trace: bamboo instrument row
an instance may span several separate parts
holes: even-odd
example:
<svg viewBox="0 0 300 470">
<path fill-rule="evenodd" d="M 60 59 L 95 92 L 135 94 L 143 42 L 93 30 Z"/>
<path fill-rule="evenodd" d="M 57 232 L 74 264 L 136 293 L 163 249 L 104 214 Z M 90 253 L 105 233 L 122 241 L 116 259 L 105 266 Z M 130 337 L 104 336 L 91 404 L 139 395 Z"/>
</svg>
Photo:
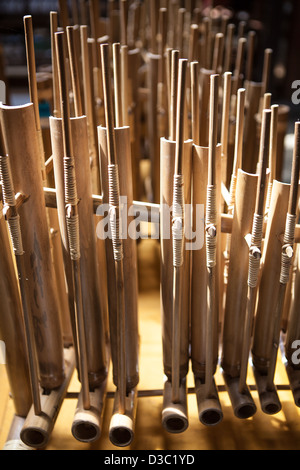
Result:
<svg viewBox="0 0 300 470">
<path fill-rule="evenodd" d="M 7 370 L 16 413 L 7 449 L 15 429 L 22 448 L 46 448 L 75 369 L 81 386 L 72 426 L 73 438 L 83 442 L 93 442 L 100 438 L 110 362 L 115 394 L 109 437 L 114 446 L 129 446 L 134 438 L 139 380 L 139 332 L 137 246 L 138 231 L 123 233 L 138 216 L 148 222 L 154 208 L 159 223 L 161 304 L 164 385 L 163 389 L 162 424 L 170 434 L 184 432 L 189 424 L 187 404 L 187 375 L 192 368 L 200 423 L 214 427 L 224 419 L 215 376 L 217 367 L 221 367 L 235 416 L 245 420 L 258 411 L 247 382 L 249 363 L 253 368 L 262 411 L 267 414 L 279 413 L 281 406 L 274 380 L 278 351 L 281 347 L 296 406 L 300 406 L 299 367 L 295 361 L 295 345 L 300 339 L 300 319 L 298 314 L 299 252 L 300 228 L 297 224 L 300 144 L 299 123 L 295 124 L 294 158 L 290 184 L 281 182 L 281 170 L 284 163 L 283 144 L 289 109 L 272 103 L 270 88 L 272 50 L 266 48 L 258 82 L 254 82 L 254 56 L 259 45 L 255 33 L 243 22 L 236 24 L 227 10 L 202 10 L 202 2 L 191 1 L 182 9 L 177 1 L 109 1 L 108 17 L 101 17 L 98 1 L 72 2 L 72 16 L 65 1 L 61 0 L 59 12 L 50 12 L 52 73 L 50 143 L 44 140 L 39 114 L 39 102 L 32 16 L 24 17 L 30 103 L 23 106 L 0 105 L 1 144 L 0 169 L 3 198 L 0 222 L 0 290 L 3 300 L 0 310 L 0 333 L 7 346 Z M 140 168 L 143 160 L 150 161 L 149 180 L 142 181 Z M 107 219 L 109 237 L 102 233 Z M 46 155 L 47 143 L 52 151 Z"/>
</svg>

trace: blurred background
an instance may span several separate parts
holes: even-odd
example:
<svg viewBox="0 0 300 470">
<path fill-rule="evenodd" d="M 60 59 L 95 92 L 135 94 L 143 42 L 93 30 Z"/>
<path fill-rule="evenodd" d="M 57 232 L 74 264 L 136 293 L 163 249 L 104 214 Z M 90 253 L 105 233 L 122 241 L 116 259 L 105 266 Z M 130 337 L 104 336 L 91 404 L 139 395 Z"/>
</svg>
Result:
<svg viewBox="0 0 300 470">
<path fill-rule="evenodd" d="M 292 87 L 293 82 L 300 79 L 300 62 L 298 58 L 298 46 L 300 42 L 300 29 L 298 23 L 300 16 L 300 2 L 296 0 L 205 0 L 201 2 L 194 0 L 179 0 L 180 6 L 190 8 L 201 3 L 202 16 L 210 15 L 217 20 L 225 15 L 229 17 L 229 22 L 239 25 L 241 21 L 246 21 L 245 35 L 251 30 L 256 31 L 256 51 L 254 61 L 253 80 L 259 82 L 261 78 L 264 49 L 269 48 L 273 49 L 272 66 L 269 90 L 272 94 L 272 103 L 289 105 L 290 109 L 288 134 L 293 132 L 293 123 L 300 118 L 300 104 L 292 103 L 292 96 L 295 91 Z M 34 28 L 36 60 L 38 71 L 43 74 L 51 74 L 51 55 L 49 11 L 59 11 L 59 0 L 0 0 L 0 79 L 5 81 L 7 86 L 7 104 L 21 104 L 28 101 L 28 89 L 23 22 L 23 16 L 27 14 L 32 15 Z M 69 11 L 71 18 L 75 3 L 81 24 L 89 24 L 89 0 L 68 0 Z M 110 9 L 119 9 L 119 1 L 109 0 L 99 0 L 102 24 L 103 25 Z M 47 82 L 46 75 L 43 75 L 41 82 Z M 47 116 L 47 108 L 40 110 Z M 168 5 L 169 0 L 165 0 L 160 3 Z M 287 142 L 287 153 L 289 150 L 289 136 Z M 103 35 L 107 33 L 104 26 Z"/>
</svg>

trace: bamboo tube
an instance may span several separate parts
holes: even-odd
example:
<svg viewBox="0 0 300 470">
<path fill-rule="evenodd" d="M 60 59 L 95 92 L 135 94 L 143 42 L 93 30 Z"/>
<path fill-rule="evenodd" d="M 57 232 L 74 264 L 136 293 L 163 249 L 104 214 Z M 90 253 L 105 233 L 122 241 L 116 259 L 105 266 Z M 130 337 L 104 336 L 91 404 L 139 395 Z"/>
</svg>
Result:
<svg viewBox="0 0 300 470">
<path fill-rule="evenodd" d="M 27 446 L 21 441 L 20 434 L 25 422 L 25 418 L 15 415 L 12 422 L 7 438 L 6 442 L 2 450 L 5 451 L 27 451 L 34 450 L 34 449 Z"/>
<path fill-rule="evenodd" d="M 100 30 L 99 31 L 100 25 L 100 19 L 99 2 L 96 0 L 89 0 L 89 11 L 90 15 L 91 33 L 91 37 L 97 42 L 97 38 L 101 37 Z"/>
<path fill-rule="evenodd" d="M 0 336 L 5 343 L 6 351 L 6 369 L 9 383 L 10 391 L 13 401 L 16 415 L 25 418 L 29 411 L 32 401 L 28 363 L 26 355 L 26 346 L 23 325 L 22 308 L 15 270 L 12 257 L 10 244 L 4 217 L 0 217 L 0 264 L 1 272 L 6 274 L 1 277 L 0 287 L 1 291 L 0 328 Z"/>
<path fill-rule="evenodd" d="M 207 396 L 205 387 L 206 335 L 207 292 L 206 254 L 203 248 L 204 239 L 199 239 L 200 229 L 199 225 L 201 216 L 205 218 L 205 214 L 198 213 L 201 204 L 206 204 L 207 177 L 208 171 L 208 148 L 193 145 L 193 164 L 192 168 L 193 182 L 193 193 L 192 197 L 193 203 L 193 233 L 196 233 L 196 242 L 199 249 L 193 249 L 192 254 L 191 306 L 191 351 L 192 369 L 194 374 L 199 418 L 202 423 L 206 425 L 213 425 L 219 423 L 222 418 L 222 412 L 221 407 L 215 387 L 214 380 L 209 399 Z M 213 321 L 213 371 L 215 372 L 218 360 L 218 328 L 219 306 L 217 301 Z M 218 144 L 216 157 L 217 165 L 217 187 L 220 188 L 221 184 L 221 146 Z M 218 269 L 221 255 L 219 244 L 218 249 Z M 219 209 L 218 214 L 218 225 L 220 228 L 220 215 L 221 211 Z M 218 195 L 218 207 L 221 208 L 221 204 L 220 195 Z"/>
<path fill-rule="evenodd" d="M 228 153 L 229 124 L 230 120 L 230 110 L 231 92 L 231 88 L 232 72 L 225 72 L 224 76 L 223 95 L 222 117 L 221 132 L 221 150 L 222 168 L 221 173 L 222 171 L 222 181 L 226 186 L 227 180 Z"/>
<path fill-rule="evenodd" d="M 117 405 L 118 401 L 118 390 L 116 394 L 113 414 L 110 426 L 109 435 L 110 441 L 116 446 L 120 447 L 124 447 L 129 446 L 132 442 L 134 438 L 136 416 L 137 402 L 137 388 L 131 390 L 126 397 L 125 410 L 125 414 L 119 414 Z"/>
<path fill-rule="evenodd" d="M 286 224 L 282 244 L 281 267 L 279 289 L 275 313 L 271 353 L 267 384 L 268 388 L 272 388 L 274 380 L 277 358 L 280 336 L 282 317 L 287 288 L 288 283 L 289 284 L 292 259 L 294 255 L 295 231 L 297 216 L 299 217 L 298 209 L 299 205 L 299 201 L 298 197 L 299 193 L 300 150 L 300 124 L 298 121 L 295 125 L 295 136 L 291 180 L 287 217 L 286 215 Z"/>
<path fill-rule="evenodd" d="M 223 334 L 223 347 L 221 364 L 224 372 L 224 377 L 231 401 L 236 416 L 244 419 L 254 415 L 257 410 L 250 393 L 239 393 L 239 381 L 243 326 L 244 324 L 247 289 L 248 263 L 249 249 L 244 237 L 251 231 L 253 217 L 255 206 L 258 177 L 255 175 L 250 175 L 239 169 L 238 174 L 235 206 L 234 211 L 231 239 L 231 245 L 224 321 Z M 239 253 L 237 258 L 234 253 Z"/>
<path fill-rule="evenodd" d="M 32 16 L 28 15 L 29 16 L 24 16 L 24 28 L 25 32 L 26 54 L 27 60 L 28 78 L 30 99 L 34 106 L 35 121 L 35 125 L 37 134 L 40 156 L 41 168 L 42 176 L 43 182 L 46 178 L 45 169 L 45 155 L 42 134 L 40 118 L 39 109 L 39 105 L 37 85 L 35 56 L 34 45 L 33 27 L 32 22 Z"/>
<path fill-rule="evenodd" d="M 33 104 L 17 107 L 9 107 L 1 105 L 0 110 L 2 127 L 4 132 L 5 144 L 7 151 L 12 156 L 11 165 L 16 193 L 21 193 L 30 197 L 26 203 L 20 209 L 21 229 L 23 236 L 25 269 L 27 273 L 32 273 L 28 281 L 29 297 L 36 300 L 31 306 L 32 315 L 34 319 L 35 333 L 40 370 L 41 386 L 47 390 L 58 387 L 62 383 L 64 375 L 63 368 L 63 352 L 61 326 L 59 321 L 54 272 L 52 262 L 46 213 L 46 209 L 43 203 L 43 185 L 37 157 L 39 150 L 35 129 L 35 122 Z M 15 126 L 19 126 L 18 139 L 15 134 Z M 35 279 L 39 279 L 38 284 Z"/>
<path fill-rule="evenodd" d="M 83 307 L 83 297 L 80 260 L 81 256 L 80 243 L 80 229 L 78 213 L 78 202 L 76 175 L 70 119 L 70 112 L 68 96 L 68 89 L 66 71 L 65 44 L 65 32 L 59 32 L 55 37 L 58 54 L 58 63 L 60 94 L 61 98 L 62 131 L 64 178 L 64 192 L 65 214 L 69 246 L 69 254 L 71 262 L 72 281 L 75 303 L 77 348 L 79 372 L 83 393 L 84 405 L 86 409 L 90 408 L 88 375 L 86 337 Z"/>
<path fill-rule="evenodd" d="M 272 190 L 273 182 L 276 178 L 277 143 L 278 127 L 278 112 L 279 106 L 274 104 L 271 108 L 271 122 L 270 141 L 269 164 L 270 175 L 270 179 L 268 189 L 266 205 L 266 212 L 268 212 L 270 206 L 270 202 Z"/>
<path fill-rule="evenodd" d="M 224 72 L 231 72 L 232 62 L 232 54 L 233 38 L 235 29 L 235 25 L 233 24 L 228 24 L 227 28 L 226 37 L 225 53 L 224 62 Z"/>
<path fill-rule="evenodd" d="M 158 55 L 148 54 L 149 64 L 148 84 L 150 92 L 148 103 L 148 132 L 149 146 L 151 165 L 152 196 L 153 202 L 159 202 L 159 183 L 160 179 L 159 172 L 160 174 L 159 157 L 159 141 L 158 128 L 157 115 L 158 93 L 158 71 L 159 57 Z"/>
<path fill-rule="evenodd" d="M 138 313 L 137 308 L 137 276 L 136 241 L 130 237 L 123 239 L 124 247 L 124 272 L 125 294 L 126 324 L 126 376 L 127 390 L 131 390 L 137 386 L 139 380 L 138 363 L 138 347 L 137 343 L 138 331 L 137 317 Z M 123 128 L 115 129 L 116 147 L 116 151 L 117 155 L 121 154 L 126 157 L 120 159 L 120 193 L 123 197 L 127 196 L 127 207 L 130 208 L 133 200 L 132 191 L 132 178 L 130 170 L 131 165 L 130 150 L 130 137 L 129 128 L 125 127 Z M 117 373 L 117 333 L 115 328 L 116 322 L 116 298 L 115 291 L 109 287 L 114 285 L 115 280 L 112 248 L 110 239 L 106 238 L 105 241 L 107 259 L 108 287 L 108 295 L 110 322 L 111 350 L 113 366 L 113 377 L 114 383 L 116 386 L 118 382 Z M 106 128 L 99 127 L 98 130 L 102 172 L 103 198 L 103 203 L 108 205 L 108 177 L 105 170 L 107 167 L 107 159 Z M 133 221 L 133 216 L 128 214 L 127 221 L 128 228 Z"/>
<path fill-rule="evenodd" d="M 233 89 L 232 94 L 237 96 L 237 92 L 240 87 L 240 79 L 243 69 L 244 58 L 246 43 L 246 39 L 243 37 L 241 37 L 238 42 L 238 46 L 236 60 L 233 76 Z"/>
<path fill-rule="evenodd" d="M 172 227 L 173 263 L 173 301 L 172 348 L 172 399 L 173 403 L 179 402 L 180 379 L 180 336 L 181 314 L 182 290 L 182 281 L 184 240 L 183 236 L 184 226 L 184 199 L 182 187 L 183 183 L 182 164 L 184 135 L 184 120 L 186 84 L 187 60 L 180 59 L 178 75 L 179 75 L 178 88 L 176 128 L 175 166 L 174 171 L 173 194 L 173 212 L 172 216 L 173 220 Z"/>
<path fill-rule="evenodd" d="M 268 92 L 270 79 L 271 67 L 271 61 L 273 53 L 272 49 L 267 48 L 266 50 L 265 48 L 264 59 L 263 69 L 262 76 L 262 97 Z"/>
<path fill-rule="evenodd" d="M 58 29 L 58 16 L 57 12 L 50 12 L 50 19 L 51 41 L 51 55 L 52 69 L 53 91 L 53 115 L 56 117 L 60 117 L 59 89 L 57 69 L 56 47 L 55 42 L 55 36 L 54 36 Z"/>
<path fill-rule="evenodd" d="M 253 64 L 255 48 L 255 43 L 256 35 L 255 31 L 251 31 L 248 33 L 247 44 L 247 56 L 246 67 L 245 78 L 246 82 L 251 82 L 253 78 Z"/>
<path fill-rule="evenodd" d="M 106 380 L 102 382 L 101 386 L 90 392 L 90 400 L 91 406 L 89 410 L 85 410 L 84 406 L 82 392 L 80 392 L 78 400 L 72 425 L 72 436 L 78 441 L 86 443 L 91 443 L 96 441 L 101 437 L 103 419 L 104 405 L 106 397 L 106 390 L 107 384 Z"/>
<path fill-rule="evenodd" d="M 121 82 L 121 64 L 120 47 L 120 43 L 113 43 L 113 62 L 114 94 L 115 116 L 115 127 L 123 127 L 122 103 Z"/>
<path fill-rule="evenodd" d="M 59 0 L 59 9 L 60 25 L 65 31 L 67 27 L 68 25 L 69 27 L 69 14 L 68 9 L 67 0 Z"/>
<path fill-rule="evenodd" d="M 208 120 L 209 112 L 209 104 L 210 82 L 210 77 L 214 71 L 208 70 L 202 68 L 200 71 L 200 91 L 201 89 L 200 100 L 201 105 L 200 112 L 200 145 L 204 147 L 208 147 L 209 131 L 209 118 Z"/>
<path fill-rule="evenodd" d="M 190 33 L 189 52 L 189 62 L 194 62 L 198 61 L 198 51 L 199 31 L 199 25 L 197 24 L 191 24 L 190 27 Z"/>
<path fill-rule="evenodd" d="M 178 78 L 179 50 L 173 50 L 171 57 L 171 81 L 170 104 L 170 123 L 169 121 L 170 128 L 169 137 L 171 141 L 175 141 L 176 127 L 176 120 L 177 100 Z"/>
<path fill-rule="evenodd" d="M 91 179 L 89 168 L 87 127 L 86 116 L 77 118 L 71 118 L 71 131 L 74 154 L 77 188 L 80 203 L 78 209 L 80 228 L 79 234 L 80 238 L 81 256 L 80 262 L 82 275 L 83 303 L 85 330 L 87 341 L 87 358 L 89 377 L 89 386 L 91 390 L 100 386 L 106 378 L 107 370 L 105 344 L 105 330 L 104 323 L 106 314 L 101 305 L 101 294 L 106 295 L 103 287 L 105 283 L 105 260 L 99 272 L 96 255 L 96 230 L 93 212 Z M 69 249 L 65 217 L 63 155 L 62 136 L 62 127 L 61 120 L 50 117 L 51 138 L 52 142 L 59 221 L 63 244 L 67 255 Z M 67 256 L 65 256 L 65 266 L 68 285 L 68 290 L 72 291 L 71 266 Z"/>
<path fill-rule="evenodd" d="M 186 406 L 186 383 L 185 378 L 188 370 L 189 328 L 189 310 L 190 296 L 189 292 L 190 276 L 190 255 L 189 251 L 184 250 L 184 267 L 182 293 L 182 297 L 180 363 L 180 380 L 179 403 L 175 405 L 172 401 L 172 334 L 173 285 L 172 246 L 170 236 L 171 218 L 170 209 L 172 205 L 172 185 L 171 180 L 174 173 L 175 157 L 175 142 L 161 138 L 161 207 L 162 207 L 160 228 L 161 232 L 161 304 L 163 323 L 163 358 L 164 372 L 167 378 L 164 385 L 164 400 L 162 416 L 162 424 L 170 432 L 181 432 L 186 429 L 188 422 Z M 184 144 L 183 170 L 184 180 L 184 199 L 186 204 L 190 204 L 191 198 L 191 189 L 190 185 L 191 171 L 191 159 L 192 141 L 186 141 Z"/>
<path fill-rule="evenodd" d="M 274 296 L 274 284 L 279 283 L 280 273 L 281 244 L 279 239 L 284 230 L 288 202 L 289 190 L 290 186 L 276 181 L 274 181 L 264 244 L 265 245 L 262 262 L 262 270 L 256 314 L 255 327 L 253 337 L 252 355 L 254 375 L 258 388 L 261 406 L 264 413 L 273 414 L 279 412 L 281 408 L 275 385 L 272 389 L 267 388 L 267 375 L 272 345 L 272 328 L 274 324 L 274 314 L 276 303 L 276 296 Z"/>
<path fill-rule="evenodd" d="M 93 88 L 93 80 L 91 72 L 91 64 L 89 55 L 88 36 L 87 26 L 81 26 L 80 30 L 81 34 L 82 67 L 83 69 L 84 97 L 84 110 L 86 117 L 87 115 L 88 126 L 89 148 L 91 165 L 93 193 L 97 194 L 101 193 L 100 189 L 98 155 L 96 141 L 97 143 L 96 131 L 95 112 Z"/>
<path fill-rule="evenodd" d="M 41 395 L 41 401 L 43 413 L 39 416 L 34 415 L 33 408 L 30 410 L 20 434 L 22 442 L 29 447 L 36 449 L 41 449 L 45 448 L 49 440 L 66 394 L 74 371 L 75 361 L 75 356 L 73 348 L 64 350 L 65 376 L 64 380 L 58 388 L 54 389 L 48 394 Z"/>
<path fill-rule="evenodd" d="M 247 95 L 247 112 L 245 118 L 244 145 L 243 151 L 242 166 L 245 171 L 251 173 L 255 173 L 258 157 L 258 146 L 256 136 L 257 129 L 256 116 L 259 110 L 261 93 L 262 84 L 260 83 L 251 82 L 248 84 Z"/>
<path fill-rule="evenodd" d="M 192 139 L 195 145 L 199 145 L 200 136 L 199 117 L 200 104 L 199 101 L 199 82 L 198 78 L 199 72 L 199 62 L 193 62 L 190 64 L 191 86 L 191 99 L 192 133 Z"/>
<path fill-rule="evenodd" d="M 78 58 L 76 53 L 76 49 L 75 42 L 76 41 L 74 27 L 67 27 L 67 35 L 68 47 L 70 62 L 71 74 L 72 84 L 74 99 L 75 112 L 75 116 L 81 116 L 83 113 L 82 106 L 80 85 L 79 76 L 79 67 Z"/>
<path fill-rule="evenodd" d="M 252 327 L 255 314 L 256 294 L 257 287 L 260 270 L 262 251 L 262 244 L 265 203 L 266 185 L 266 176 L 269 157 L 271 113 L 270 110 L 264 109 L 263 114 L 261 136 L 259 166 L 259 180 L 256 201 L 256 205 L 252 228 L 251 239 L 249 243 L 248 291 L 246 313 L 243 337 L 243 344 L 240 377 L 240 392 L 242 393 L 246 387 L 247 374 L 249 357 L 251 346 Z"/>
<path fill-rule="evenodd" d="M 223 68 L 223 63 L 224 43 L 224 35 L 221 33 L 217 33 L 215 38 L 215 42 L 213 58 L 212 68 L 215 72 L 216 73 L 221 73 Z"/>
<path fill-rule="evenodd" d="M 129 4 L 128 0 L 121 0 L 120 3 L 120 9 L 121 29 L 121 44 L 123 45 L 127 45 L 128 43 L 128 14 Z"/>
</svg>

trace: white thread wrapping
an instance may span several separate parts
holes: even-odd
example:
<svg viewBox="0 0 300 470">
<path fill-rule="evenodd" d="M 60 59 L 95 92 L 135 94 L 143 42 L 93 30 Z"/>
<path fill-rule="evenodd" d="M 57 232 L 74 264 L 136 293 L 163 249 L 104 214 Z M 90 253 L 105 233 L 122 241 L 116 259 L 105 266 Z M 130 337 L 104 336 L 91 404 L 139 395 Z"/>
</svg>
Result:
<svg viewBox="0 0 300 470">
<path fill-rule="evenodd" d="M 16 204 L 12 178 L 10 166 L 9 164 L 8 155 L 5 155 L 0 157 L 0 175 L 2 182 L 2 186 L 3 200 L 4 206 L 6 205 L 10 207 L 14 207 Z"/>
<path fill-rule="evenodd" d="M 264 217 L 258 214 L 254 214 L 252 231 L 250 252 L 249 259 L 248 282 L 248 287 L 255 288 L 257 284 L 259 275 L 261 256 L 261 244 L 263 233 Z"/>
<path fill-rule="evenodd" d="M 172 225 L 173 249 L 173 266 L 178 267 L 182 266 L 183 262 L 184 240 L 184 190 L 183 175 L 174 175 L 173 188 L 173 202 Z"/>
<path fill-rule="evenodd" d="M 290 274 L 290 270 L 292 262 L 292 256 L 288 256 L 288 248 L 291 248 L 293 254 L 293 248 L 295 239 L 296 215 L 287 214 L 286 224 L 284 237 L 283 242 L 281 259 L 281 263 L 280 284 L 286 284 L 289 282 Z"/>
<path fill-rule="evenodd" d="M 76 179 L 75 172 L 74 159 L 71 157 L 65 157 L 64 160 L 64 168 L 65 190 L 65 199 L 66 205 L 76 206 L 78 202 L 77 195 Z"/>
<path fill-rule="evenodd" d="M 109 217 L 114 257 L 114 261 L 121 261 L 123 258 L 123 244 L 121 238 L 120 211 L 120 197 L 119 180 L 119 176 L 118 165 L 108 165 L 108 172 L 109 194 Z"/>
<path fill-rule="evenodd" d="M 78 215 L 72 215 L 66 219 L 68 235 L 69 245 L 70 255 L 72 260 L 76 260 L 80 259 L 80 245 L 79 224 L 79 219 Z"/>
<path fill-rule="evenodd" d="M 0 156 L 0 175 L 2 182 L 2 189 L 4 206 L 12 208 L 16 207 L 16 203 L 12 177 L 9 161 L 8 155 Z M 20 219 L 19 215 L 14 215 L 7 218 L 8 225 L 13 248 L 15 255 L 23 255 L 24 252 L 23 247 L 20 224 Z"/>
<path fill-rule="evenodd" d="M 207 267 L 211 268 L 216 265 L 216 258 L 217 236 L 217 209 L 216 211 L 217 203 L 216 205 L 217 198 L 216 185 L 208 185 L 207 188 L 206 216 L 206 257 Z"/>
</svg>

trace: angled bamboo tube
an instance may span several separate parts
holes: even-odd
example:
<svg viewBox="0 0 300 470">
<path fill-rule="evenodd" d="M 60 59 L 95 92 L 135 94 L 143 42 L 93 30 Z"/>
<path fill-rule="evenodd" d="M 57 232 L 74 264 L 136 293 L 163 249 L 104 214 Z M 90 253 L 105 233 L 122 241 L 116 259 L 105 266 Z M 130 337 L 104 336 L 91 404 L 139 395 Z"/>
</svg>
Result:
<svg viewBox="0 0 300 470">
<path fill-rule="evenodd" d="M 8 153 L 12 155 L 11 162 L 15 191 L 24 195 L 30 196 L 28 200 L 19 210 L 25 255 L 24 256 L 26 273 L 33 273 L 28 279 L 29 296 L 36 299 L 31 305 L 31 309 L 34 320 L 36 341 L 39 363 L 41 385 L 46 391 L 60 386 L 64 379 L 63 346 L 61 327 L 58 314 L 58 303 L 56 295 L 56 288 L 51 253 L 46 211 L 44 204 L 43 185 L 38 158 L 39 152 L 38 142 L 35 130 L 35 121 L 33 105 L 28 104 L 20 107 L 8 107 L 1 104 L 0 111 L 2 128 L 4 132 L 5 145 Z M 19 126 L 18 139 L 15 134 L 15 126 Z M 35 279 L 39 279 L 38 284 Z"/>
<path fill-rule="evenodd" d="M 251 346 L 252 326 L 254 321 L 256 300 L 258 279 L 261 265 L 264 216 L 265 207 L 264 206 L 266 190 L 266 178 L 270 147 L 271 110 L 264 109 L 263 114 L 260 148 L 259 167 L 259 179 L 257 193 L 255 210 L 252 229 L 251 238 L 249 242 L 249 255 L 248 288 L 247 302 L 243 336 L 243 346 L 241 360 L 240 383 L 239 387 L 241 394 L 247 387 L 247 377 L 249 357 Z"/>
<path fill-rule="evenodd" d="M 41 404 L 43 412 L 39 417 L 34 414 L 33 408 L 31 408 L 22 428 L 20 435 L 22 442 L 30 448 L 39 449 L 44 449 L 47 445 L 54 427 L 60 410 L 66 395 L 74 371 L 75 363 L 75 355 L 72 347 L 64 350 L 65 376 L 64 380 L 58 388 L 54 389 L 48 394 L 41 395 Z"/>
<path fill-rule="evenodd" d="M 32 20 L 32 16 L 28 15 L 23 17 L 25 36 L 28 77 L 30 99 L 34 106 L 35 120 L 36 130 L 38 138 L 42 176 L 43 182 L 46 178 L 45 167 L 45 155 L 42 134 L 40 118 L 39 109 L 39 105 L 36 74 L 36 67 L 34 45 L 34 40 Z"/>
<path fill-rule="evenodd" d="M 275 180 L 273 184 L 272 193 L 264 244 L 264 249 L 262 261 L 262 269 L 256 313 L 255 326 L 253 335 L 252 356 L 254 374 L 258 389 L 261 407 L 264 413 L 271 414 L 277 413 L 281 408 L 275 385 L 272 389 L 267 390 L 267 378 L 272 346 L 272 331 L 274 323 L 274 313 L 276 306 L 276 296 L 274 296 L 274 286 L 279 283 L 280 275 L 281 246 L 280 237 L 284 230 L 285 222 L 285 216 L 287 212 L 290 185 L 284 184 Z"/>
<path fill-rule="evenodd" d="M 1 271 L 6 275 L 1 277 L 0 288 L 1 292 L 0 327 L 0 335 L 6 346 L 6 368 L 9 384 L 10 391 L 13 401 L 16 415 L 25 418 L 28 413 L 32 403 L 32 398 L 28 362 L 26 354 L 26 346 L 22 314 L 22 306 L 11 250 L 6 224 L 3 216 L 1 214 L 0 219 L 0 261 Z"/>
<path fill-rule="evenodd" d="M 254 211 L 255 207 L 258 176 L 246 173 L 240 169 L 238 173 L 236 193 L 231 239 L 231 245 L 226 298 L 224 322 L 222 339 L 223 347 L 221 363 L 224 375 L 224 379 L 226 384 L 235 415 L 239 418 L 244 419 L 248 418 L 254 415 L 256 411 L 256 406 L 250 394 L 239 394 L 239 385 L 240 363 L 242 344 L 242 335 L 244 322 L 247 293 L 248 260 L 249 254 L 249 249 L 244 237 L 251 231 Z"/>
<path fill-rule="evenodd" d="M 63 145 L 63 149 L 65 202 L 65 213 L 69 244 L 69 249 L 72 268 L 72 280 L 75 302 L 75 306 L 77 329 L 77 337 L 80 379 L 82 384 L 84 406 L 86 410 L 90 408 L 88 373 L 86 350 L 86 334 L 85 329 L 82 296 L 82 286 L 80 260 L 81 255 L 80 250 L 80 241 L 78 211 L 78 201 L 74 158 L 73 153 L 73 145 L 71 137 L 70 116 L 66 75 L 65 46 L 64 48 L 65 32 L 55 34 L 58 57 L 58 66 L 61 103 Z"/>
<path fill-rule="evenodd" d="M 201 212 L 201 205 L 206 204 L 207 190 L 208 160 L 208 147 L 202 147 L 194 145 L 192 162 L 193 188 L 193 233 L 196 233 L 196 237 L 197 249 L 193 249 L 192 254 L 191 309 L 191 351 L 192 369 L 194 374 L 199 418 L 202 423 L 206 425 L 214 425 L 219 423 L 223 417 L 220 403 L 214 381 L 209 399 L 206 395 L 205 383 L 206 343 L 207 288 L 206 257 L 206 253 L 203 247 L 204 239 L 200 221 L 203 216 Z M 218 361 L 218 331 L 219 329 L 217 301 L 213 321 L 213 371 L 215 372 Z M 221 188 L 221 146 L 218 144 L 216 153 L 217 171 L 217 187 Z M 221 209 L 221 204 L 220 195 L 217 196 L 218 206 Z M 218 210 L 218 225 L 220 228 L 220 216 L 221 210 Z M 218 263 L 220 259 L 220 246 L 218 246 Z"/>
<path fill-rule="evenodd" d="M 292 263 L 292 259 L 294 255 L 295 234 L 295 230 L 297 215 L 297 211 L 299 200 L 299 182 L 300 160 L 300 122 L 295 122 L 295 137 L 291 181 L 288 209 L 282 247 L 281 267 L 279 288 L 276 306 L 272 339 L 272 346 L 269 369 L 268 370 L 267 389 L 273 389 L 274 380 L 280 336 L 282 315 L 287 287 L 289 282 Z"/>
</svg>

